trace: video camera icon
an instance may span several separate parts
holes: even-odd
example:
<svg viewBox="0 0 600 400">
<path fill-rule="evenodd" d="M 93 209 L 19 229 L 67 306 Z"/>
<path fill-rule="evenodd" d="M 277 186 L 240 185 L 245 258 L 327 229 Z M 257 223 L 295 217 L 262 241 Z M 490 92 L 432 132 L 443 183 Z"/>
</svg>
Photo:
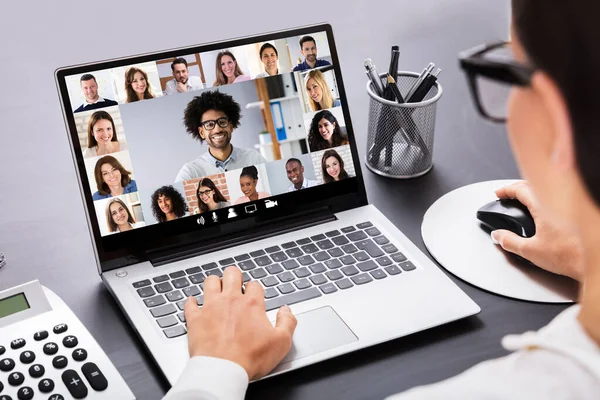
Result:
<svg viewBox="0 0 600 400">
<path fill-rule="evenodd" d="M 278 206 L 278 201 L 266 200 L 265 199 L 265 204 L 266 208 L 272 208 Z"/>
</svg>

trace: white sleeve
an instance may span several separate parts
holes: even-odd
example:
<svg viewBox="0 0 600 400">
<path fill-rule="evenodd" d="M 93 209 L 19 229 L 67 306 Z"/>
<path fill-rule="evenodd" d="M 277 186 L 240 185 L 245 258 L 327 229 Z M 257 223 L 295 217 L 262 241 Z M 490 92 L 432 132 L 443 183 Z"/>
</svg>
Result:
<svg viewBox="0 0 600 400">
<path fill-rule="evenodd" d="M 167 81 L 165 89 L 165 95 L 172 95 L 176 93 L 175 85 L 173 84 L 173 80 L 168 80 L 170 81 Z"/>
<path fill-rule="evenodd" d="M 162 400 L 243 400 L 248 384 L 248 376 L 245 370 L 239 365 L 233 362 L 227 360 L 210 357 L 193 357 L 189 361 L 183 373 L 177 382 L 165 396 Z"/>
</svg>

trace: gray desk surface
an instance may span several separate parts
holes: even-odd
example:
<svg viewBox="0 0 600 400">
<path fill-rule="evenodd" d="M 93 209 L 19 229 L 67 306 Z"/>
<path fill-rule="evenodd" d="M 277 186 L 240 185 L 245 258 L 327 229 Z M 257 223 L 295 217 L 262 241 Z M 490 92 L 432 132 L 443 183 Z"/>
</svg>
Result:
<svg viewBox="0 0 600 400">
<path fill-rule="evenodd" d="M 52 72 L 60 66 L 187 45 L 325 21 L 333 24 L 359 150 L 364 154 L 368 104 L 362 61 L 370 56 L 381 69 L 387 68 L 390 44 L 401 44 L 401 69 L 420 71 L 432 59 L 443 69 L 441 80 L 445 90 L 438 108 L 433 170 L 423 178 L 407 181 L 391 181 L 364 171 L 370 200 L 424 251 L 419 229 L 424 212 L 438 198 L 452 189 L 478 181 L 519 177 L 502 126 L 492 126 L 478 118 L 469 99 L 464 78 L 458 70 L 456 56 L 459 51 L 486 41 L 508 37 L 509 1 L 454 0 L 442 2 L 435 0 L 320 1 L 309 0 L 283 10 L 265 0 L 250 2 L 233 1 L 230 14 L 224 16 L 219 3 L 195 2 L 170 11 L 165 2 L 151 1 L 138 5 L 109 0 L 88 10 L 77 2 L 10 2 L 0 6 L 9 18 L 0 26 L 2 93 L 0 97 L 0 251 L 6 254 L 8 263 L 0 272 L 0 289 L 36 278 L 63 297 L 104 348 L 139 399 L 158 399 L 169 388 L 97 276 Z M 453 278 L 483 309 L 479 316 L 360 351 L 250 386 L 247 398 L 314 399 L 376 399 L 415 386 L 450 377 L 481 361 L 506 354 L 499 344 L 502 335 L 540 328 L 565 307 L 515 301 L 489 294 Z"/>
</svg>

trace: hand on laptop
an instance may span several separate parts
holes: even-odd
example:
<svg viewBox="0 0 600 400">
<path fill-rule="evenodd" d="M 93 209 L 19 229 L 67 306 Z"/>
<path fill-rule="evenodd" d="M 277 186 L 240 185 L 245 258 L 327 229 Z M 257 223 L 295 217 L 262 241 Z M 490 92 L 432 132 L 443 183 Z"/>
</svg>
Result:
<svg viewBox="0 0 600 400">
<path fill-rule="evenodd" d="M 559 225 L 557 221 L 545 219 L 540 213 L 537 199 L 528 182 L 520 181 L 497 190 L 496 195 L 500 198 L 513 198 L 518 200 L 527 207 L 535 222 L 536 232 L 532 238 L 523 238 L 507 230 L 494 230 L 494 238 L 503 249 L 516 254 L 530 261 L 536 265 L 551 272 L 567 276 L 580 281 L 583 274 L 583 253 L 582 244 L 576 232 L 566 226 Z"/>
<path fill-rule="evenodd" d="M 275 327 L 270 323 L 265 311 L 264 290 L 258 282 L 252 281 L 247 283 L 244 295 L 241 291 L 243 280 L 240 270 L 235 267 L 228 267 L 224 271 L 222 280 L 215 276 L 209 276 L 204 283 L 204 306 L 198 309 L 196 299 L 191 297 L 186 301 L 184 313 L 187 321 L 189 349 L 190 356 L 208 356 L 230 360 L 242 366 L 246 371 L 250 380 L 257 379 L 269 373 L 285 356 L 291 348 L 293 335 L 297 322 L 289 307 L 284 306 L 279 309 Z"/>
</svg>

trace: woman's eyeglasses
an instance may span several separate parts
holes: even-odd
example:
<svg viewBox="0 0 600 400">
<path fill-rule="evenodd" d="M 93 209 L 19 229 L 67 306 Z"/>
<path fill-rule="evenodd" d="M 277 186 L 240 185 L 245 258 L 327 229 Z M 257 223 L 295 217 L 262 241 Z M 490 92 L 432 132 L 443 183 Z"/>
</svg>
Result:
<svg viewBox="0 0 600 400">
<path fill-rule="evenodd" d="M 209 120 L 201 122 L 201 126 L 202 125 L 204 129 L 209 131 L 214 129 L 215 128 L 217 124 L 222 128 L 226 128 L 229 124 L 230 122 L 229 118 L 225 117 L 221 117 L 216 120 Z"/>
<path fill-rule="evenodd" d="M 208 189 L 210 190 L 198 191 L 198 195 L 201 196 L 209 196 L 212 191 L 212 189 Z"/>
<path fill-rule="evenodd" d="M 530 85 L 532 76 L 536 69 L 516 61 L 511 47 L 510 42 L 498 42 L 492 44 L 479 46 L 461 53 L 459 57 L 461 67 L 466 74 L 471 94 L 478 110 L 485 118 L 494 122 L 506 122 L 507 116 L 507 104 L 510 91 L 513 85 L 524 87 Z"/>
</svg>

